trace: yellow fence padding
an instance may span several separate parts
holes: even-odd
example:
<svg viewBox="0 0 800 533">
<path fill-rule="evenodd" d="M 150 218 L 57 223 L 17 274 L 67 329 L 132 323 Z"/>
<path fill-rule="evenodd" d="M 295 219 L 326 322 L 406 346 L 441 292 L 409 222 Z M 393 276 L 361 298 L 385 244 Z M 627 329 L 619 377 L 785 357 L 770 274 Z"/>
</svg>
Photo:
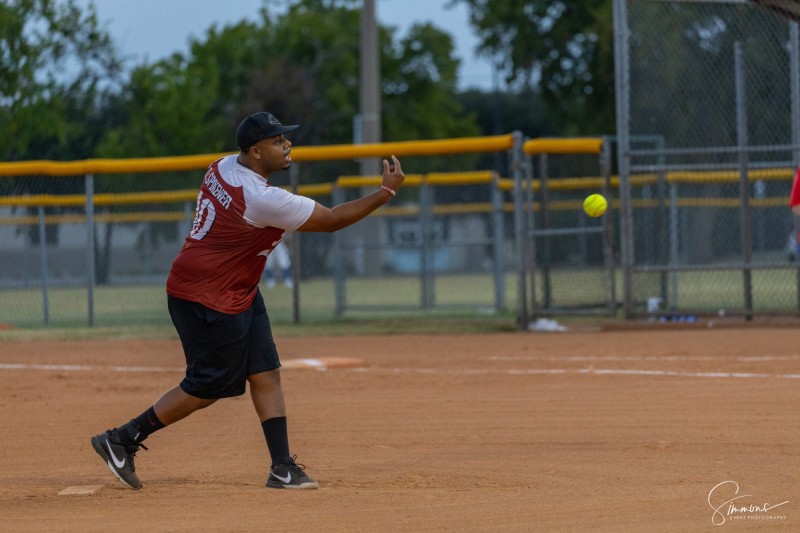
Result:
<svg viewBox="0 0 800 533">
<path fill-rule="evenodd" d="M 426 180 L 429 185 L 447 186 L 460 185 L 473 185 L 490 184 L 497 177 L 496 173 L 489 171 L 476 171 L 474 172 L 448 173 L 430 173 L 426 175 Z"/>
<path fill-rule="evenodd" d="M 507 151 L 513 147 L 513 134 L 494 136 L 461 138 L 441 140 L 411 141 L 394 142 L 354 145 L 341 145 L 302 147 L 292 148 L 292 159 L 300 162 L 337 159 L 366 158 L 386 158 L 393 154 L 398 157 L 407 156 L 418 156 L 447 155 L 465 153 L 481 153 Z"/>
<path fill-rule="evenodd" d="M 65 162 L 47 161 L 29 161 L 0 163 L 0 176 L 44 175 L 49 176 L 76 176 L 90 174 L 110 174 L 160 172 L 169 172 L 205 169 L 214 161 L 228 154 L 226 153 L 197 155 L 147 158 L 117 159 L 91 159 Z"/>
<path fill-rule="evenodd" d="M 552 154 L 600 154 L 603 143 L 603 138 L 539 138 L 526 141 L 523 146 L 523 150 L 527 155 Z"/>
<path fill-rule="evenodd" d="M 336 181 L 336 186 L 340 188 L 353 188 L 368 187 L 373 186 L 379 188 L 382 182 L 382 176 L 340 176 Z M 406 174 L 403 186 L 407 186 L 411 187 L 418 186 L 423 182 L 424 177 L 420 174 Z"/>
<path fill-rule="evenodd" d="M 292 159 L 297 162 L 366 158 L 384 158 L 394 155 L 398 157 L 413 156 L 447 155 L 465 153 L 482 153 L 506 151 L 513 147 L 513 134 L 495 136 L 458 138 L 454 139 L 392 142 L 354 145 L 302 146 L 292 149 Z M 230 153 L 217 153 L 182 156 L 122 159 L 92 159 L 64 162 L 48 161 L 44 160 L 0 163 L 0 176 L 44 175 L 49 176 L 76 176 L 90 174 L 109 174 L 183 171 L 205 169 L 214 161 Z"/>
</svg>

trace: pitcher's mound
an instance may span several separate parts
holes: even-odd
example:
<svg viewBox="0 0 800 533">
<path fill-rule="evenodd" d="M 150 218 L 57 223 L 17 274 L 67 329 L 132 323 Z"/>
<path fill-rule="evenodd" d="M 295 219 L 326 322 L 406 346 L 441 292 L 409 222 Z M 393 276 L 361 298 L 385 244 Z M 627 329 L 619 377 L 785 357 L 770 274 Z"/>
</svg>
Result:
<svg viewBox="0 0 800 533">
<path fill-rule="evenodd" d="M 364 360 L 355 358 L 337 357 L 323 357 L 319 358 L 312 358 L 292 359 L 282 362 L 282 368 L 309 368 L 321 370 L 325 370 L 329 368 L 355 368 L 364 366 Z"/>
</svg>

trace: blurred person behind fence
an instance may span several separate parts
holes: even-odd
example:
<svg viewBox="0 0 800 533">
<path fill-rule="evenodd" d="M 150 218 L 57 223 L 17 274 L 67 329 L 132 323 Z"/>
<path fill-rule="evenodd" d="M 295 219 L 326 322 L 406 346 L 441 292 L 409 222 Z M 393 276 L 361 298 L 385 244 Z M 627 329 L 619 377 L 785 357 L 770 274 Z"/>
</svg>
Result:
<svg viewBox="0 0 800 533">
<path fill-rule="evenodd" d="M 279 270 L 281 274 L 283 284 L 290 289 L 294 286 L 291 268 L 291 261 L 288 248 L 284 241 L 281 241 L 270 253 L 267 258 L 264 274 L 268 288 L 273 288 L 276 284 L 275 270 Z"/>
</svg>

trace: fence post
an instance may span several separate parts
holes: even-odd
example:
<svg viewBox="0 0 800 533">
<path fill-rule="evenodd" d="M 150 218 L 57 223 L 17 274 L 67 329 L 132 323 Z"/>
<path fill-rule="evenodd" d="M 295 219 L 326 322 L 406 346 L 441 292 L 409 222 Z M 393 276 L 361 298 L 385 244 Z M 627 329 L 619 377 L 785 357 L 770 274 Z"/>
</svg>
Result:
<svg viewBox="0 0 800 533">
<path fill-rule="evenodd" d="M 421 279 L 421 309 L 428 310 L 432 308 L 434 299 L 433 294 L 434 289 L 433 284 L 433 263 L 431 251 L 433 247 L 431 241 L 433 232 L 432 227 L 432 191 L 427 179 L 423 179 L 419 189 L 420 217 L 421 249 L 420 273 Z"/>
<path fill-rule="evenodd" d="M 189 201 L 185 201 L 184 206 L 183 213 L 184 217 L 182 221 L 178 222 L 178 234 L 181 238 L 185 238 L 186 233 L 190 231 L 193 223 L 194 215 L 194 208 L 195 204 Z"/>
<path fill-rule="evenodd" d="M 540 191 L 540 228 L 546 230 L 550 228 L 549 203 L 548 160 L 548 153 L 539 153 L 538 160 Z M 544 309 L 551 309 L 553 305 L 552 299 L 551 266 L 552 260 L 550 235 L 546 235 L 542 237 L 542 244 L 541 253 L 536 256 L 541 258 L 541 271 L 543 279 L 543 288 L 542 303 Z M 536 314 L 536 308 L 532 306 L 534 317 Z M 529 203 L 533 205 L 532 198 L 529 198 Z M 537 249 L 535 240 L 534 241 L 533 248 Z M 531 235 L 535 238 L 535 235 L 532 231 Z"/>
<path fill-rule="evenodd" d="M 535 237 L 536 229 L 535 214 L 534 176 L 533 167 L 533 158 L 524 153 L 524 139 L 523 142 L 522 169 L 525 180 L 524 191 L 525 196 L 524 198 L 526 233 L 527 238 L 526 243 L 526 260 L 529 270 L 530 298 L 530 312 L 531 316 L 536 316 L 541 308 L 538 301 L 537 294 L 537 282 L 536 278 L 539 267 Z M 540 211 L 543 202 L 540 198 Z M 541 191 L 541 181 L 540 183 L 540 193 Z"/>
<path fill-rule="evenodd" d="M 748 173 L 749 155 L 747 149 L 748 142 L 746 100 L 746 85 L 744 67 L 743 51 L 741 42 L 737 41 L 734 46 L 734 57 L 735 63 L 737 138 L 739 161 L 739 168 L 740 202 L 741 208 L 740 215 L 742 256 L 745 267 L 743 271 L 743 290 L 746 320 L 752 320 L 753 301 L 752 294 L 752 272 L 751 267 L 752 253 L 751 216 L 749 201 L 749 186 Z"/>
<path fill-rule="evenodd" d="M 668 202 L 667 197 L 668 191 L 668 187 L 665 168 L 666 160 L 664 152 L 664 141 L 662 136 L 656 136 L 654 140 L 654 146 L 657 152 L 656 160 L 657 172 L 657 196 L 658 200 L 657 215 L 658 239 L 659 244 L 658 255 L 658 264 L 664 265 L 668 263 L 670 255 L 669 233 L 670 223 Z M 665 270 L 660 274 L 660 295 L 662 302 L 666 307 L 666 302 L 670 301 L 669 292 L 670 281 L 669 276 L 676 273 Z M 677 282 L 676 276 L 672 281 Z"/>
<path fill-rule="evenodd" d="M 504 250 L 504 238 L 505 234 L 504 229 L 503 210 L 503 196 L 500 187 L 499 174 L 493 173 L 491 185 L 492 189 L 493 221 L 494 261 L 495 310 L 499 312 L 505 308 L 505 273 Z"/>
<path fill-rule="evenodd" d="M 615 41 L 615 79 L 618 150 L 618 164 L 620 207 L 620 253 L 623 278 L 623 301 L 624 317 L 629 320 L 633 315 L 633 281 L 634 255 L 633 228 L 630 175 L 630 159 L 631 155 L 630 136 L 630 60 L 629 39 L 630 31 L 628 23 L 627 0 L 613 0 L 613 14 Z"/>
<path fill-rule="evenodd" d="M 800 25 L 796 22 L 790 21 L 790 48 L 789 52 L 790 70 L 790 86 L 791 124 L 793 165 L 796 169 L 800 162 Z"/>
<path fill-rule="evenodd" d="M 290 253 L 292 276 L 293 281 L 292 288 L 292 320 L 294 324 L 300 324 L 300 285 L 302 268 L 301 257 L 301 232 L 293 232 L 290 244 Z M 299 186 L 299 164 L 290 166 L 289 173 L 291 193 L 297 195 Z"/>
<path fill-rule="evenodd" d="M 790 21 L 790 78 L 791 118 L 792 150 L 792 164 L 795 171 L 800 165 L 800 25 L 796 22 Z M 797 310 L 800 311 L 800 256 L 797 252 L 797 242 L 794 249 L 796 272 L 796 286 Z M 794 216 L 795 228 L 795 235 L 797 235 L 797 225 L 798 217 Z"/>
<path fill-rule="evenodd" d="M 674 312 L 677 310 L 679 304 L 678 299 L 678 284 L 677 267 L 679 263 L 679 257 L 680 213 L 678 207 L 678 182 L 670 182 L 669 187 L 669 254 L 670 278 L 669 311 Z"/>
<path fill-rule="evenodd" d="M 94 202 L 93 195 L 94 191 L 93 180 L 93 174 L 85 174 L 85 201 L 87 244 L 87 304 L 88 326 L 93 327 L 95 323 L 94 303 L 95 283 L 95 238 L 94 215 Z"/>
<path fill-rule="evenodd" d="M 604 250 L 606 255 L 605 259 L 609 276 L 609 297 L 607 305 L 607 309 L 610 316 L 614 316 L 617 310 L 616 291 L 616 268 L 614 256 L 614 242 L 613 209 L 611 209 L 609 215 L 604 218 Z M 603 138 L 599 156 L 601 172 L 603 180 L 602 191 L 605 196 L 612 202 L 614 197 L 611 193 L 611 170 L 612 166 L 611 161 L 611 144 L 608 138 Z"/>
<path fill-rule="evenodd" d="M 44 324 L 48 326 L 49 322 L 48 268 L 47 253 L 46 230 L 45 213 L 45 209 L 43 205 L 39 205 L 38 208 L 39 247 L 40 251 L 40 265 L 42 281 L 42 292 L 43 312 Z"/>
<path fill-rule="evenodd" d="M 525 213 L 523 182 L 525 178 L 523 163 L 523 140 L 521 131 L 514 131 L 513 136 L 513 146 L 509 154 L 510 162 L 510 170 L 514 187 L 514 209 L 517 274 L 517 323 L 518 329 L 525 329 L 529 321 L 527 302 L 527 294 L 528 240 L 529 236 L 527 232 L 528 226 Z"/>
<path fill-rule="evenodd" d="M 335 316 L 340 316 L 344 313 L 346 306 L 346 267 L 343 249 L 344 243 L 343 231 L 337 231 L 333 233 L 334 286 L 335 302 Z M 334 181 L 332 192 L 332 199 L 333 205 L 338 205 L 344 202 L 344 190 Z"/>
</svg>

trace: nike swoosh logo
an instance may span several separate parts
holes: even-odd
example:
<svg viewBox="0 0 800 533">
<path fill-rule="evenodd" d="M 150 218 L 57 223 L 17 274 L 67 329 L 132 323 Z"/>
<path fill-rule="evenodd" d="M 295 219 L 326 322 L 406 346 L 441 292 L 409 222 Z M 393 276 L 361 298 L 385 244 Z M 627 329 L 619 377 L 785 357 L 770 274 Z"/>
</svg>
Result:
<svg viewBox="0 0 800 533">
<path fill-rule="evenodd" d="M 109 454 L 113 461 L 114 465 L 118 468 L 123 468 L 125 465 L 125 458 L 121 461 L 118 459 L 112 450 L 108 441 L 106 441 L 106 443 Z"/>
<path fill-rule="evenodd" d="M 286 478 L 280 476 L 272 472 L 271 474 L 276 478 L 282 482 L 287 484 L 291 482 L 292 478 L 291 473 L 289 472 Z"/>
</svg>

